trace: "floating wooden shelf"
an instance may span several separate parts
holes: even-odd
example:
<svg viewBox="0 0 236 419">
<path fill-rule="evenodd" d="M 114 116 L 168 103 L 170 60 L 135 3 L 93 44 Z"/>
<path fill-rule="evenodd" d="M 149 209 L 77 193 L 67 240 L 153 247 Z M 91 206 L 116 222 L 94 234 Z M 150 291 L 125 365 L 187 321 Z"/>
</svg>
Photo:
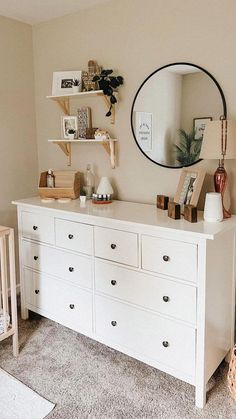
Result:
<svg viewBox="0 0 236 419">
<path fill-rule="evenodd" d="M 71 140 L 63 139 L 49 139 L 48 141 L 52 143 L 57 144 L 68 158 L 68 166 L 71 166 L 71 145 L 72 143 L 81 144 L 87 144 L 85 143 L 94 144 L 98 144 L 102 145 L 105 150 L 108 154 L 110 156 L 111 166 L 114 170 L 115 166 L 115 144 L 118 140 L 117 139 L 101 140 L 90 139 L 86 139 L 80 138 L 82 139 L 75 139 Z"/>
<path fill-rule="evenodd" d="M 75 98 L 94 97 L 98 97 L 98 96 L 102 97 L 109 110 L 110 106 L 110 102 L 107 96 L 105 96 L 102 90 L 96 90 L 94 91 L 82 92 L 63 95 L 46 96 L 47 99 L 50 99 L 57 102 L 60 107 L 66 116 L 70 114 L 70 98 Z M 115 122 L 115 107 L 113 106 L 111 110 L 111 123 L 114 124 Z"/>
</svg>

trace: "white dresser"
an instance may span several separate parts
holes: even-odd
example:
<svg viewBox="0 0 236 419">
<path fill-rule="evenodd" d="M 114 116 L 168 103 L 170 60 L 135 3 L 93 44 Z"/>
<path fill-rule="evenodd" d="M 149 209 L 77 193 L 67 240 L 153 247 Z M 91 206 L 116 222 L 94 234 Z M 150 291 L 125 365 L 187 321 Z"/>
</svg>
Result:
<svg viewBox="0 0 236 419">
<path fill-rule="evenodd" d="M 36 312 L 187 382 L 196 387 L 196 406 L 203 407 L 206 400 L 206 383 L 233 345 L 235 290 L 234 270 L 236 217 L 220 223 L 205 223 L 201 221 L 193 225 L 184 220 L 173 220 L 167 217 L 167 212 L 159 210 L 153 205 L 115 201 L 109 205 L 94 205 L 89 201 L 84 208 L 78 200 L 65 204 L 43 204 L 38 197 L 15 202 L 18 212 L 22 297 L 22 317 L 27 318 L 29 309 Z"/>
</svg>

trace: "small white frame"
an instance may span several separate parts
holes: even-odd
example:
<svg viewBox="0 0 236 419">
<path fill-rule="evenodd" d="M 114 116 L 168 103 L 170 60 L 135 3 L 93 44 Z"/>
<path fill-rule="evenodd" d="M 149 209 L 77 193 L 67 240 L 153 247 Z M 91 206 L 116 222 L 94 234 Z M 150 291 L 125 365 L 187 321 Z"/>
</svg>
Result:
<svg viewBox="0 0 236 419">
<path fill-rule="evenodd" d="M 52 94 L 53 95 L 67 95 L 73 93 L 73 89 L 72 88 L 73 84 L 73 80 L 76 79 L 80 80 L 79 91 L 80 92 L 81 92 L 82 80 L 82 71 L 80 70 L 76 70 L 74 71 L 54 72 L 53 73 Z"/>
<path fill-rule="evenodd" d="M 78 120 L 77 116 L 63 116 L 62 119 L 62 134 L 63 138 L 68 139 L 69 139 L 68 131 L 69 129 L 73 129 L 75 130 L 75 134 L 74 138 L 77 138 L 78 136 Z"/>
</svg>

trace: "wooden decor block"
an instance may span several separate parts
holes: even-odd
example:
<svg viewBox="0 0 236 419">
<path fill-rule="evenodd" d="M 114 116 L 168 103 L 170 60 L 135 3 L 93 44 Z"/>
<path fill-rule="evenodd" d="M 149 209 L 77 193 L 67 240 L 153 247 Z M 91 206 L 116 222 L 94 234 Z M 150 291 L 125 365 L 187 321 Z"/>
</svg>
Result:
<svg viewBox="0 0 236 419">
<path fill-rule="evenodd" d="M 169 202 L 168 205 L 168 217 L 175 219 L 177 219 L 176 220 L 181 218 L 181 208 L 180 204 L 178 204 L 174 202 Z"/>
<path fill-rule="evenodd" d="M 57 199 L 62 198 L 68 198 L 75 199 L 79 197 L 80 193 L 80 173 L 76 171 L 54 171 L 55 179 L 55 187 L 51 188 L 47 187 L 47 172 L 43 172 L 40 174 L 39 187 L 38 186 L 39 193 L 40 198 L 53 198 Z"/>
<path fill-rule="evenodd" d="M 198 222 L 197 221 L 197 207 L 189 204 L 184 206 L 184 219 L 192 223 Z"/>
<path fill-rule="evenodd" d="M 163 210 L 167 210 L 168 208 L 169 197 L 162 195 L 157 195 L 157 200 L 156 204 L 157 208 L 159 208 Z"/>
<path fill-rule="evenodd" d="M 95 133 L 97 129 L 98 128 L 86 128 L 86 139 L 94 139 L 95 137 Z"/>
</svg>

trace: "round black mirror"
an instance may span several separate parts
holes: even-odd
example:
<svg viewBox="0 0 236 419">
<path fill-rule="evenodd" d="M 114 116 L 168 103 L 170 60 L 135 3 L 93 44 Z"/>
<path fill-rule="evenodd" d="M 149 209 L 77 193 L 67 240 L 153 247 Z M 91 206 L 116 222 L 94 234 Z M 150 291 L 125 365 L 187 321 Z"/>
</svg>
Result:
<svg viewBox="0 0 236 419">
<path fill-rule="evenodd" d="M 153 162 L 159 165 L 170 168 L 179 168 L 193 165 L 198 162 L 200 153 L 204 129 L 206 124 L 209 120 L 218 120 L 222 115 L 227 116 L 226 101 L 220 85 L 210 73 L 197 65 L 181 62 L 163 66 L 148 76 L 138 89 L 133 102 L 131 112 L 131 125 L 134 138 L 139 148 L 144 155 Z"/>
</svg>

